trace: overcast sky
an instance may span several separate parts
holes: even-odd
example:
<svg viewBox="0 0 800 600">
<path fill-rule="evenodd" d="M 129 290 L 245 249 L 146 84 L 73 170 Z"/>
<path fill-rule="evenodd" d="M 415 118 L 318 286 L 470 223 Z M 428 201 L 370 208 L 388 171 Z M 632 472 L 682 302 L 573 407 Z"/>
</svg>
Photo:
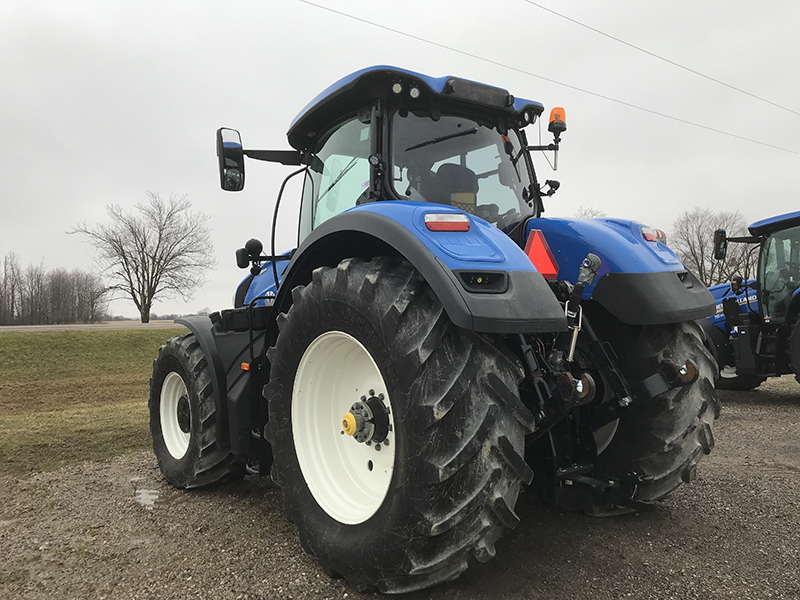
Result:
<svg viewBox="0 0 800 600">
<path fill-rule="evenodd" d="M 390 64 L 434 76 L 453 75 L 503 87 L 516 96 L 566 109 L 568 131 L 563 135 L 557 175 L 539 158 L 539 177 L 561 180 L 559 192 L 547 202 L 546 216 L 571 216 L 580 207 L 594 207 L 615 217 L 632 218 L 669 232 L 678 214 L 698 206 L 740 211 L 748 222 L 800 209 L 800 3 L 791 1 L 673 0 L 668 2 L 535 0 L 539 4 L 601 32 L 779 105 L 774 106 L 658 59 L 522 0 L 440 1 L 330 0 L 323 5 L 361 21 L 299 1 L 82 1 L 0 0 L 0 168 L 4 174 L 0 195 L 0 257 L 15 251 L 23 265 L 93 269 L 92 248 L 67 230 L 85 219 L 90 225 L 106 220 L 105 205 L 146 202 L 146 192 L 187 194 L 195 209 L 209 215 L 218 266 L 191 301 L 170 300 L 155 304 L 155 313 L 186 313 L 231 307 L 233 290 L 246 273 L 235 266 L 234 251 L 251 237 L 269 240 L 270 222 L 279 184 L 292 168 L 250 161 L 246 189 L 236 195 L 220 191 L 213 141 L 219 126 L 239 128 L 247 148 L 288 149 L 285 134 L 292 119 L 310 99 L 340 77 L 369 65 Z M 300 189 L 289 188 L 283 204 L 279 250 L 293 246 Z M 137 316 L 131 301 L 114 301 L 113 314 Z"/>
</svg>

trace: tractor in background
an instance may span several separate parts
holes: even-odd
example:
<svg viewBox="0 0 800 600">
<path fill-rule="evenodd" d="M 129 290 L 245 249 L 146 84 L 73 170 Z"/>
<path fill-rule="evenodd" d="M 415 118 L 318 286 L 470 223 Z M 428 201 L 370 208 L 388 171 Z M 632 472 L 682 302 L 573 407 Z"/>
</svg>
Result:
<svg viewBox="0 0 800 600">
<path fill-rule="evenodd" d="M 720 378 L 716 385 L 721 389 L 740 390 L 753 390 L 770 377 L 793 373 L 800 383 L 800 210 L 755 222 L 749 226 L 749 237 L 727 237 L 725 230 L 716 230 L 714 241 L 714 256 L 718 261 L 726 257 L 728 243 L 743 243 L 753 245 L 753 251 L 758 251 L 757 278 L 737 277 L 730 282 L 709 288 L 716 301 L 716 313 L 702 323 L 707 336 L 714 347 L 720 369 Z"/>
</svg>

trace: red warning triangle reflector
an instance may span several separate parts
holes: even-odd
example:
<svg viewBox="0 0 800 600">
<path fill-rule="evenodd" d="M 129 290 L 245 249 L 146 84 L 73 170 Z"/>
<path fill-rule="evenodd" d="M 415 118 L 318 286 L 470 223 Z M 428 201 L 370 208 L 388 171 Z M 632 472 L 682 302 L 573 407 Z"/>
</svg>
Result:
<svg viewBox="0 0 800 600">
<path fill-rule="evenodd" d="M 556 279 L 558 273 L 559 267 L 549 247 L 541 230 L 531 230 L 526 243 L 525 252 L 538 271 L 542 274 L 545 279 Z"/>
</svg>

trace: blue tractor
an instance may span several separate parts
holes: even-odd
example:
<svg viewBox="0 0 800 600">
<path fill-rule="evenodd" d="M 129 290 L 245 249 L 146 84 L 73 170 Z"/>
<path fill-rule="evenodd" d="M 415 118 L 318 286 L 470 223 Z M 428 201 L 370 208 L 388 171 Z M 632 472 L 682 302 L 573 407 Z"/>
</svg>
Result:
<svg viewBox="0 0 800 600">
<path fill-rule="evenodd" d="M 721 389 L 740 390 L 755 389 L 768 378 L 793 373 L 800 383 L 800 210 L 755 222 L 749 226 L 749 237 L 728 237 L 723 229 L 715 232 L 715 259 L 725 259 L 728 242 L 749 243 L 759 252 L 757 279 L 745 279 L 737 277 L 729 283 L 713 286 L 710 290 L 716 301 L 716 313 L 701 324 L 714 348 L 720 369 L 720 378 L 716 385 Z"/>
<path fill-rule="evenodd" d="M 397 68 L 381 66 L 360 70 L 331 85 L 301 111 L 287 130 L 290 150 L 247 150 L 236 130 L 220 128 L 216 139 L 222 189 L 239 192 L 245 184 L 245 157 L 291 165 L 303 180 L 296 248 L 280 255 L 275 248 L 275 216 L 268 253 L 255 238 L 235 253 L 239 267 L 250 270 L 236 291 L 234 307 L 207 316 L 182 319 L 191 332 L 166 342 L 154 363 L 149 404 L 154 450 L 164 477 L 176 487 L 190 488 L 267 472 L 283 491 L 286 517 L 297 526 L 302 547 L 331 575 L 343 576 L 355 588 L 395 593 L 424 588 L 458 577 L 473 559 L 490 560 L 498 538 L 520 520 L 514 508 L 522 488 L 557 506 L 603 516 L 647 508 L 695 476 L 697 462 L 713 448 L 712 424 L 720 409 L 713 384 L 718 369 L 696 321 L 713 313 L 714 301 L 704 285 L 641 223 L 609 219 L 544 219 L 543 199 L 555 193 L 558 181 L 538 181 L 532 155 L 557 151 L 566 125 L 563 109 L 553 108 L 548 125 L 553 143 L 532 146 L 526 134 L 545 111 L 540 103 L 513 97 L 506 90 L 455 77 L 435 78 Z"/>
</svg>

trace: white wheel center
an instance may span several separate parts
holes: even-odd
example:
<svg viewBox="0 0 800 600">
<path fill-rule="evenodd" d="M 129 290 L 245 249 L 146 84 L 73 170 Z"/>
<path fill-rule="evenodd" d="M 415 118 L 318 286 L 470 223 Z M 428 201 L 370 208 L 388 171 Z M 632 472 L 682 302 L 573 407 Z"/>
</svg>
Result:
<svg viewBox="0 0 800 600">
<path fill-rule="evenodd" d="M 167 375 L 162 385 L 160 397 L 160 418 L 162 435 L 167 449 L 175 459 L 181 459 L 186 453 L 189 444 L 190 432 L 184 432 L 181 427 L 181 421 L 179 417 L 179 409 L 185 410 L 180 401 L 182 397 L 188 397 L 188 391 L 184 381 L 180 375 L 173 371 Z"/>
<path fill-rule="evenodd" d="M 378 511 L 385 498 L 391 482 L 395 458 L 395 441 L 393 415 L 389 395 L 381 373 L 370 354 L 359 341 L 344 332 L 333 331 L 322 334 L 309 345 L 299 363 L 293 387 L 291 412 L 293 441 L 301 471 L 314 498 L 328 515 L 345 524 L 363 523 Z M 360 442 L 343 431 L 342 418 L 358 400 L 379 395 L 388 413 L 389 431 L 382 443 Z"/>
</svg>

